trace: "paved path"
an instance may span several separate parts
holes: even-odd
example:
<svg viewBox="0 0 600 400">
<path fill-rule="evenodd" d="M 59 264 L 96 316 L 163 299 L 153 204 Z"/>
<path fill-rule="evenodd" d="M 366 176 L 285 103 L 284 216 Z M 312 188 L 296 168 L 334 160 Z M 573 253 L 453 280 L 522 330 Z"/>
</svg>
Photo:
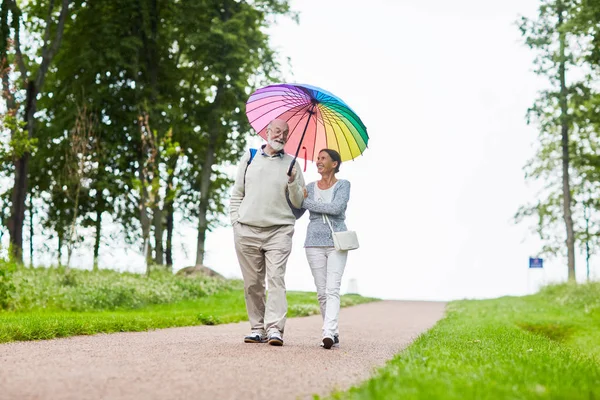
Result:
<svg viewBox="0 0 600 400">
<path fill-rule="evenodd" d="M 369 378 L 375 368 L 383 365 L 417 336 L 431 327 L 443 316 L 445 303 L 384 301 L 342 309 L 340 319 L 341 347 L 325 350 L 319 347 L 321 318 L 317 316 L 288 319 L 283 347 L 275 347 L 264 344 L 244 344 L 242 338 L 248 331 L 248 323 L 163 329 L 149 332 L 105 334 L 35 342 L 19 342 L 0 345 L 0 399 L 162 399 L 287 399 L 312 398 L 313 394 L 327 395 L 334 389 L 346 389 Z"/>
</svg>

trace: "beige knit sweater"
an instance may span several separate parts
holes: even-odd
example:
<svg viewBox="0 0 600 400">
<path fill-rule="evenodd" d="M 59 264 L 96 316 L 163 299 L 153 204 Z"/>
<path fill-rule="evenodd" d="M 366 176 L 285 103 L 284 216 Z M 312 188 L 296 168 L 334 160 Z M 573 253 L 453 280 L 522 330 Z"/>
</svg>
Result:
<svg viewBox="0 0 600 400">
<path fill-rule="evenodd" d="M 296 220 L 287 202 L 285 193 L 287 188 L 291 203 L 297 208 L 301 208 L 304 197 L 303 190 L 305 184 L 301 169 L 296 161 L 296 177 L 292 183 L 288 183 L 287 171 L 293 159 L 290 155 L 272 156 L 263 155 L 259 149 L 251 163 L 247 164 L 250 157 L 248 150 L 240 161 L 230 199 L 230 217 L 232 225 L 238 222 L 248 225 L 259 227 L 269 227 L 279 225 L 294 225 Z"/>
</svg>

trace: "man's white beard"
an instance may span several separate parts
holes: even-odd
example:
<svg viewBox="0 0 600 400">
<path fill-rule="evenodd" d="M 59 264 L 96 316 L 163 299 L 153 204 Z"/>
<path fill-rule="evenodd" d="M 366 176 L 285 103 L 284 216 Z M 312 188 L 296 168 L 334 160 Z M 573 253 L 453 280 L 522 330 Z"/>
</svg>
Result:
<svg viewBox="0 0 600 400">
<path fill-rule="evenodd" d="M 281 143 L 270 139 L 269 138 L 268 142 L 271 148 L 272 148 L 277 152 L 282 151 L 284 148 L 284 144 Z"/>
</svg>

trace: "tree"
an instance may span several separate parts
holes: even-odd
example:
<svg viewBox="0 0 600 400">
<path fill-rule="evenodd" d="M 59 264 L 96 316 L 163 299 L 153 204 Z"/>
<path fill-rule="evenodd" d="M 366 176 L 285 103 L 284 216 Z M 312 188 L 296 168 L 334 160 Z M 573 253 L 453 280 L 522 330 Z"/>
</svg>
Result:
<svg viewBox="0 0 600 400">
<path fill-rule="evenodd" d="M 146 173 L 156 177 L 161 169 L 160 153 L 153 154 L 151 164 L 147 165 L 149 153 L 158 149 L 147 146 L 164 143 L 162 139 L 169 126 L 169 97 L 176 93 L 171 88 L 177 88 L 177 71 L 169 57 L 172 18 L 169 13 L 176 7 L 170 2 L 143 1 L 139 2 L 102 0 L 94 2 L 80 2 L 76 19 L 66 29 L 63 49 L 57 59 L 57 68 L 50 77 L 51 91 L 41 99 L 45 108 L 47 143 L 58 142 L 73 125 L 78 107 L 86 107 L 98 122 L 96 127 L 98 139 L 94 157 L 99 162 L 91 177 L 87 214 L 83 220 L 95 228 L 94 263 L 97 263 L 101 239 L 102 215 L 109 211 L 115 221 L 121 223 L 127 240 L 132 243 L 142 238 L 142 247 L 149 258 L 153 255 L 150 237 L 152 225 L 160 238 L 155 238 L 155 259 L 162 263 L 162 220 L 159 202 L 148 202 L 151 192 L 147 192 L 154 179 L 147 180 Z M 48 170 L 62 162 L 50 146 L 44 155 L 45 162 L 39 165 L 39 176 L 48 176 Z M 51 209 L 61 205 L 52 203 Z"/>
<path fill-rule="evenodd" d="M 537 68 L 536 73 L 547 77 L 552 89 L 541 92 L 539 98 L 529 112 L 539 125 L 541 142 L 547 142 L 541 146 L 538 158 L 543 166 L 539 171 L 546 171 L 553 175 L 560 171 L 562 190 L 559 199 L 555 195 L 548 205 L 556 204 L 558 199 L 562 206 L 562 216 L 566 230 L 566 244 L 568 264 L 568 280 L 575 280 L 575 235 L 572 211 L 572 199 L 570 169 L 570 131 L 573 125 L 573 120 L 569 108 L 570 97 L 573 87 L 567 85 L 567 68 L 576 64 L 576 60 L 571 49 L 567 22 L 574 11 L 575 0 L 542 0 L 537 20 L 533 20 L 523 17 L 520 22 L 520 28 L 526 44 L 538 53 L 535 61 Z M 542 206 L 541 201 L 535 209 L 542 219 L 551 208 Z M 560 148 L 560 168 L 554 163 L 558 148 Z M 551 210 L 551 215 L 555 215 L 555 210 Z"/>
<path fill-rule="evenodd" d="M 193 8 L 200 6 L 194 1 L 181 2 L 181 27 L 196 23 L 200 28 L 181 38 L 179 45 L 183 50 L 179 66 L 186 74 L 186 87 L 190 93 L 179 105 L 185 118 L 185 123 L 194 128 L 187 138 L 177 138 L 186 150 L 188 168 L 186 175 L 186 184 L 184 192 L 189 204 L 193 205 L 188 214 L 198 220 L 198 232 L 196 258 L 196 266 L 204 263 L 206 232 L 218 223 L 218 217 L 225 212 L 223 200 L 232 181 L 217 166 L 238 161 L 246 142 L 246 136 L 250 129 L 245 113 L 245 102 L 255 85 L 272 81 L 278 66 L 264 29 L 276 15 L 290 15 L 288 1 L 258 1 L 212 0 L 207 2 L 202 22 L 185 20 L 186 7 Z"/>
<path fill-rule="evenodd" d="M 53 0 L 47 3 L 42 1 L 29 3 L 28 17 L 24 19 L 23 12 L 14 0 L 5 0 L 2 12 L 6 6 L 11 15 L 15 58 L 20 74 L 20 80 L 26 93 L 23 109 L 23 118 L 29 139 L 35 138 L 35 114 L 37 110 L 38 95 L 43 91 L 45 79 L 51 64 L 60 46 L 69 8 L 69 0 L 62 0 L 58 8 L 58 16 L 56 12 L 57 7 Z M 23 229 L 25 218 L 26 199 L 28 191 L 28 183 L 29 163 L 31 154 L 28 149 L 14 159 L 14 184 L 11 197 L 11 215 L 9 223 L 9 227 L 12 255 L 17 262 L 23 262 Z M 21 39 L 21 25 L 37 24 L 41 22 L 38 16 L 41 8 L 46 8 L 46 15 L 42 24 L 44 31 L 38 53 L 42 60 L 34 71 L 33 62 L 29 63 L 22 48 Z"/>
<path fill-rule="evenodd" d="M 44 89 L 36 97 L 36 139 L 41 143 L 28 165 L 30 172 L 30 198 L 44 205 L 40 217 L 58 240 L 59 254 L 65 244 L 69 252 L 73 222 L 94 229 L 94 265 L 97 265 L 102 239 L 102 220 L 108 215 L 119 224 L 128 243 L 140 244 L 149 263 L 171 265 L 176 210 L 183 210 L 184 217 L 199 223 L 199 254 L 203 257 L 206 231 L 217 224 L 219 216 L 225 212 L 225 199 L 231 180 L 221 167 L 238 160 L 250 128 L 244 113 L 244 105 L 250 92 L 257 84 L 270 81 L 277 67 L 264 27 L 277 15 L 289 14 L 288 1 L 182 0 L 175 2 L 148 0 L 99 0 L 95 1 L 71 0 L 69 11 L 71 15 L 63 25 L 61 51 L 56 53 L 45 77 Z M 73 152 L 73 134 L 82 108 L 94 123 L 92 146 Z M 45 3 L 39 1 L 30 3 L 22 20 L 28 35 L 44 37 L 46 24 L 38 18 Z M 74 162 L 84 156 L 86 177 L 64 173 L 73 167 L 84 168 Z M 51 17 L 61 20 L 56 8 Z M 58 27 L 55 23 L 50 30 L 53 36 Z M 40 49 L 49 44 L 40 40 Z M 25 54 L 34 54 L 37 47 Z"/>
</svg>

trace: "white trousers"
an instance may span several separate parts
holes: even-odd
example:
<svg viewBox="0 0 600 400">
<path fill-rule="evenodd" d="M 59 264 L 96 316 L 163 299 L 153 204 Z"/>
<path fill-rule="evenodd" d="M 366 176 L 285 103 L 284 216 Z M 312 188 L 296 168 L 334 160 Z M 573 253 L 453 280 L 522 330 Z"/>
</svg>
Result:
<svg viewBox="0 0 600 400">
<path fill-rule="evenodd" d="M 313 276 L 317 291 L 317 295 L 323 320 L 323 336 L 333 336 L 339 333 L 338 325 L 338 321 L 340 306 L 340 292 L 341 282 L 347 259 L 347 251 L 338 251 L 333 247 L 308 247 L 305 249 L 308 262 Z"/>
</svg>

